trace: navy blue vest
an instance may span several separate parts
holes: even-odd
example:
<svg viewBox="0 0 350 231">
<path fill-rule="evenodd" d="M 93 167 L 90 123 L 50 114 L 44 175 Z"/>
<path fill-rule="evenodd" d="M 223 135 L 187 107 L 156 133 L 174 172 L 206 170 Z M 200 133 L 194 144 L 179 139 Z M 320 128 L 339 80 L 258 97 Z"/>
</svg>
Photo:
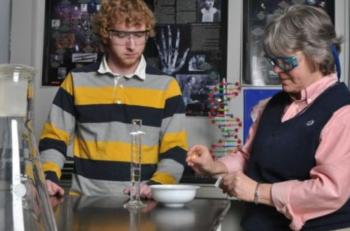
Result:
<svg viewBox="0 0 350 231">
<path fill-rule="evenodd" d="M 293 118 L 282 123 L 281 120 L 285 106 L 290 103 L 290 98 L 286 93 L 282 92 L 275 95 L 269 102 L 264 111 L 253 143 L 251 156 L 248 162 L 246 171 L 247 175 L 259 182 L 266 183 L 272 183 L 290 180 L 304 180 L 309 179 L 309 172 L 315 165 L 315 153 L 319 143 L 319 139 L 321 131 L 334 112 L 345 105 L 350 104 L 350 93 L 346 86 L 342 83 L 338 83 L 328 89 L 317 98 L 311 106 Z M 249 203 L 245 214 L 242 220 L 242 227 L 248 231 L 252 230 L 257 231 L 272 231 L 276 230 L 281 231 L 289 230 L 288 226 L 291 221 L 281 214 L 273 207 L 262 205 L 256 205 Z M 304 225 L 303 230 L 328 230 L 350 226 L 350 199 L 343 207 L 334 213 L 308 221 Z"/>
</svg>

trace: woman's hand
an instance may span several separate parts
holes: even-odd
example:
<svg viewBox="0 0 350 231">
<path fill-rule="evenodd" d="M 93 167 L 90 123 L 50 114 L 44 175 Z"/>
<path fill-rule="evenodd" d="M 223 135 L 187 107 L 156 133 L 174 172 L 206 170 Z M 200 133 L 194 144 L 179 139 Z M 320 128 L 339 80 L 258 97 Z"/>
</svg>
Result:
<svg viewBox="0 0 350 231">
<path fill-rule="evenodd" d="M 202 145 L 195 145 L 188 151 L 186 160 L 188 165 L 192 167 L 197 174 L 204 175 L 211 175 L 214 173 L 215 163 L 214 159 L 207 147 L 206 147 Z"/>
<path fill-rule="evenodd" d="M 254 201 L 254 197 L 255 191 L 257 184 L 257 182 L 248 177 L 248 176 L 241 171 L 236 171 L 236 172 L 229 174 L 225 175 L 222 180 L 220 186 L 222 188 L 223 192 L 228 194 L 241 200 L 249 202 L 253 202 Z"/>
</svg>

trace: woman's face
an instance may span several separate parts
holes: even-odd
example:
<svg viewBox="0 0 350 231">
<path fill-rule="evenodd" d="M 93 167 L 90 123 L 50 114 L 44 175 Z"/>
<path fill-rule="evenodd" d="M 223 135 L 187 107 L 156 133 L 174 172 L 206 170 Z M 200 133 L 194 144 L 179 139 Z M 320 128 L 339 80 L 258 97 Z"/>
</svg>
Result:
<svg viewBox="0 0 350 231">
<path fill-rule="evenodd" d="M 288 93 L 292 96 L 298 99 L 302 90 L 306 88 L 310 85 L 318 80 L 323 77 L 321 72 L 317 70 L 313 71 L 305 55 L 300 51 L 288 55 L 296 57 L 298 63 L 296 67 L 291 70 L 287 72 L 283 71 L 281 68 L 276 65 L 273 67 L 273 71 L 278 74 L 283 90 Z"/>
</svg>

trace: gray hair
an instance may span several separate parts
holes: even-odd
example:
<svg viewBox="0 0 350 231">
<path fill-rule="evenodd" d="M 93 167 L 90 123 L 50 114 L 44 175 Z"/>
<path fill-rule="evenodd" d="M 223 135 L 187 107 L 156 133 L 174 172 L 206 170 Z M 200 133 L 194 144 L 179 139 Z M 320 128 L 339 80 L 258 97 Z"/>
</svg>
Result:
<svg viewBox="0 0 350 231">
<path fill-rule="evenodd" d="M 325 75 L 335 72 L 335 61 L 331 51 L 334 46 L 338 53 L 340 52 L 340 45 L 342 41 L 341 37 L 337 37 L 333 23 L 329 16 L 323 9 L 311 6 L 303 5 L 294 5 L 289 7 L 280 15 L 276 17 L 269 23 L 265 29 L 264 44 L 265 53 L 270 56 L 286 56 L 291 53 L 298 51 L 303 52 L 314 71 L 319 70 Z"/>
</svg>

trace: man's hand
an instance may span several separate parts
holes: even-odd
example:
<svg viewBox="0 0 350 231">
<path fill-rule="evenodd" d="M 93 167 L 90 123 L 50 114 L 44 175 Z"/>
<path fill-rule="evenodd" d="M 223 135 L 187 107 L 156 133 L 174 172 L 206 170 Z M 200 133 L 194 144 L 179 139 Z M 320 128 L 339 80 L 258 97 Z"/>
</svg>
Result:
<svg viewBox="0 0 350 231">
<path fill-rule="evenodd" d="M 46 180 L 46 186 L 50 197 L 51 196 L 55 196 L 62 197 L 64 194 L 64 189 L 60 187 L 60 186 L 53 182 L 49 180 Z"/>
<path fill-rule="evenodd" d="M 62 197 L 50 196 L 50 202 L 53 209 L 54 209 L 60 204 L 64 201 L 64 197 Z"/>
<path fill-rule="evenodd" d="M 161 32 L 161 39 L 160 43 L 156 42 L 156 46 L 158 51 L 162 67 L 162 71 L 167 74 L 171 75 L 180 70 L 185 63 L 189 50 L 189 48 L 187 48 L 182 56 L 182 58 L 179 58 L 179 53 L 180 35 L 180 31 L 178 28 L 177 30 L 175 42 L 173 40 L 172 31 L 169 24 L 168 24 L 167 29 L 167 36 L 166 38 L 164 30 L 162 27 Z"/>
<path fill-rule="evenodd" d="M 140 197 L 144 199 L 152 199 L 151 189 L 145 182 L 141 182 L 140 189 Z M 126 194 L 130 194 L 131 186 L 127 186 L 129 187 L 124 188 L 123 193 Z"/>
</svg>

